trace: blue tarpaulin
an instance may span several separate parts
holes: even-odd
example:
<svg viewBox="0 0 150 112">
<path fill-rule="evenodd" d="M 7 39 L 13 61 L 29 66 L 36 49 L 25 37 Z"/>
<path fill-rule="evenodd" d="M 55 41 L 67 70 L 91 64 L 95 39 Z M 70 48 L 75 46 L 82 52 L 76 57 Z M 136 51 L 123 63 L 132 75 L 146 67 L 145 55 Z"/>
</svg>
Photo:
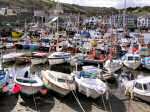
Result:
<svg viewBox="0 0 150 112">
<path fill-rule="evenodd" d="M 89 38 L 91 37 L 89 32 L 85 31 L 83 31 L 79 34 L 84 37 Z"/>
</svg>

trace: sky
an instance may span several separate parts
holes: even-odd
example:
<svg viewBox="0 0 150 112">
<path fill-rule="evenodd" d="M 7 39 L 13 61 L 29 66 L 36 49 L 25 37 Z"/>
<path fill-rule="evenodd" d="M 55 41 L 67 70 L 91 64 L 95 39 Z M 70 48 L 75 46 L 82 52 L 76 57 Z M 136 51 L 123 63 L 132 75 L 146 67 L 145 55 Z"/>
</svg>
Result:
<svg viewBox="0 0 150 112">
<path fill-rule="evenodd" d="M 125 0 L 54 0 L 57 1 L 65 3 L 76 4 L 84 6 L 88 6 L 101 7 L 108 7 L 123 8 L 124 6 Z M 141 6 L 150 6 L 150 0 L 126 0 L 126 5 L 127 7 L 131 7 L 132 5 L 132 7 Z"/>
</svg>

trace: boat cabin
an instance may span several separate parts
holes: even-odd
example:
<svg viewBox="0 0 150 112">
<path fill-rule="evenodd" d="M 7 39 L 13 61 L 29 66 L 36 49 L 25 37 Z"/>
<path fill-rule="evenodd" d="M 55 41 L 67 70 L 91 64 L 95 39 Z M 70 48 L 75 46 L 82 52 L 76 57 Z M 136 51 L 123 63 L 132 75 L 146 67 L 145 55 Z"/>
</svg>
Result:
<svg viewBox="0 0 150 112">
<path fill-rule="evenodd" d="M 142 91 L 140 92 L 144 91 L 142 92 L 146 91 L 144 92 L 150 92 L 150 77 L 143 77 L 145 78 L 137 79 L 134 85 L 134 89 L 137 90 Z"/>
<path fill-rule="evenodd" d="M 121 59 L 129 61 L 140 61 L 140 59 L 141 59 L 139 55 L 135 54 L 127 54 Z"/>
</svg>

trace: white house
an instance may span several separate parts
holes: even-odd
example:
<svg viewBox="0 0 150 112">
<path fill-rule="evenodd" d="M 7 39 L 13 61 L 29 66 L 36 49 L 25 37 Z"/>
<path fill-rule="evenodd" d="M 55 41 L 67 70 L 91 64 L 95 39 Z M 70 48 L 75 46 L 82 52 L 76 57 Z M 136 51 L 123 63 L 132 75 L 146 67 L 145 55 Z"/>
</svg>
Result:
<svg viewBox="0 0 150 112">
<path fill-rule="evenodd" d="M 150 16 L 146 15 L 147 16 L 141 16 L 137 18 L 137 27 L 142 28 L 150 28 Z"/>
</svg>

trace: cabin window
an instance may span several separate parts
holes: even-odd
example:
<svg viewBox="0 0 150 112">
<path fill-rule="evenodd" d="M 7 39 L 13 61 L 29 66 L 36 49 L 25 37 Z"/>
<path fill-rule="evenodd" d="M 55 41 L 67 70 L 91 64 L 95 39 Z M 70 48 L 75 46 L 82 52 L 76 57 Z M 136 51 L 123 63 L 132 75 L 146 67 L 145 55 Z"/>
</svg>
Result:
<svg viewBox="0 0 150 112">
<path fill-rule="evenodd" d="M 143 87 L 145 91 L 150 91 L 150 83 L 148 84 L 143 84 Z"/>
<path fill-rule="evenodd" d="M 132 58 L 134 57 L 129 56 L 131 57 L 128 57 L 128 59 L 129 61 L 134 59 Z"/>
<path fill-rule="evenodd" d="M 135 86 L 137 89 L 142 90 L 143 90 L 142 85 L 143 84 L 136 83 Z"/>
<path fill-rule="evenodd" d="M 24 83 L 28 83 L 33 84 L 38 82 L 35 80 L 27 80 L 19 79 L 15 79 L 19 82 Z"/>
<path fill-rule="evenodd" d="M 139 57 L 135 57 L 135 61 L 139 61 Z"/>
<path fill-rule="evenodd" d="M 58 82 L 65 82 L 65 80 L 63 79 L 58 79 Z"/>
<path fill-rule="evenodd" d="M 146 84 L 143 84 L 144 91 L 145 90 L 149 89 L 148 88 Z"/>
</svg>

